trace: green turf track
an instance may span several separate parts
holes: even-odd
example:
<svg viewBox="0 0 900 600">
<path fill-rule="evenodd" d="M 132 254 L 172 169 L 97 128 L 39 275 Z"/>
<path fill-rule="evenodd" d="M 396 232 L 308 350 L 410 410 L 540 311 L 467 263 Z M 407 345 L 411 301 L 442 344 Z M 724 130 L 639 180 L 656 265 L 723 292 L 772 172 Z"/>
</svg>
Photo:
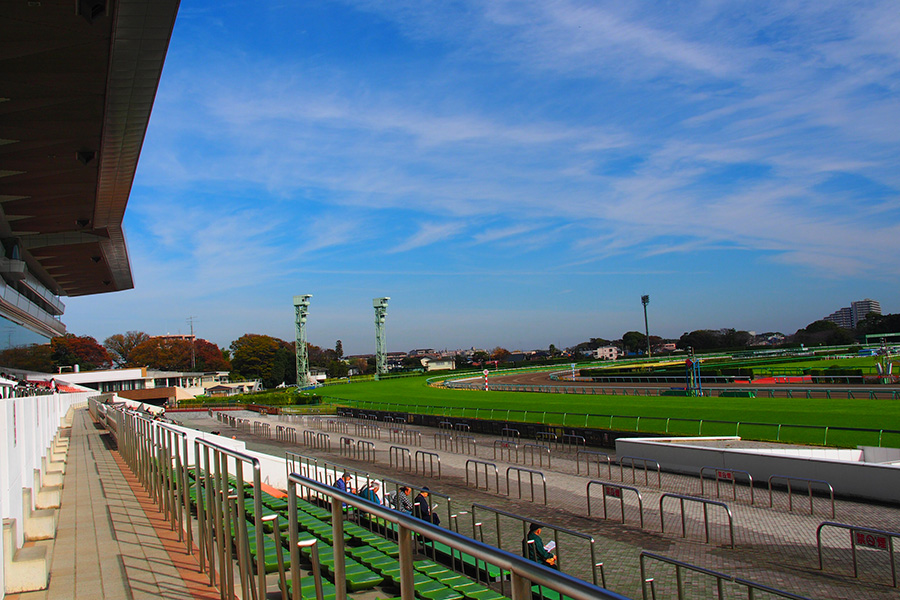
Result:
<svg viewBox="0 0 900 600">
<path fill-rule="evenodd" d="M 562 394 L 519 392 L 449 390 L 428 387 L 425 377 L 407 377 L 324 387 L 315 391 L 326 400 L 364 408 L 437 414 L 461 418 L 488 418 L 580 427 L 611 428 L 624 431 L 665 432 L 688 435 L 738 435 L 748 439 L 779 440 L 796 443 L 826 444 L 833 446 L 879 445 L 879 430 L 900 430 L 900 403 L 891 400 L 776 398 L 696 398 Z M 900 434 L 882 433 L 882 446 L 900 447 Z M 874 429 L 875 433 L 834 430 L 835 427 Z M 824 427 L 829 427 L 826 440 Z M 763 426 L 748 423 L 773 424 Z"/>
</svg>

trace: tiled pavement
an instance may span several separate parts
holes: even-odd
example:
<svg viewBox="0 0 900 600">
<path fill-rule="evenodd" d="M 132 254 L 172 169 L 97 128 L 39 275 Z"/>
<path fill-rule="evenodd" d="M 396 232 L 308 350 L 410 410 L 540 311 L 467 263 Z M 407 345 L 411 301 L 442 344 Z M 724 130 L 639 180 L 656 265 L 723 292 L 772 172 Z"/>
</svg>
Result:
<svg viewBox="0 0 900 600">
<path fill-rule="evenodd" d="M 124 466 L 118 454 L 110 449 L 111 439 L 105 431 L 95 426 L 86 409 L 76 410 L 71 434 L 57 536 L 52 548 L 50 587 L 45 591 L 6 596 L 11 600 L 50 600 L 219 598 L 218 591 L 201 584 L 196 561 L 177 542 L 174 534 Z"/>
<path fill-rule="evenodd" d="M 750 506 L 747 486 L 737 486 L 738 500 L 732 500 L 730 485 L 722 485 L 720 501 L 727 503 L 734 515 L 735 549 L 730 548 L 724 511 L 710 506 L 710 544 L 705 543 L 700 505 L 687 505 L 686 514 L 687 537 L 682 539 L 677 500 L 665 501 L 666 533 L 660 531 L 659 498 L 663 492 L 699 496 L 698 478 L 664 473 L 660 491 L 651 477 L 650 485 L 643 485 L 643 472 L 638 472 L 635 485 L 627 468 L 624 474 L 625 484 L 639 488 L 643 497 L 644 529 L 640 528 L 636 501 L 631 493 L 625 496 L 626 525 L 621 524 L 618 500 L 608 499 L 608 520 L 602 519 L 599 486 L 592 486 L 592 517 L 587 517 L 586 485 L 590 478 L 576 475 L 575 460 L 554 455 L 552 468 L 527 465 L 547 475 L 549 506 L 522 500 L 512 500 L 494 491 L 493 479 L 490 493 L 466 486 L 465 461 L 470 457 L 440 450 L 443 476 L 439 481 L 389 469 L 389 441 L 375 439 L 377 464 L 359 462 L 331 454 L 331 461 L 433 488 L 453 497 L 453 511 L 469 510 L 473 501 L 591 535 L 596 541 L 596 556 L 603 564 L 608 588 L 631 597 L 641 597 L 639 558 L 641 549 L 811 598 L 864 598 L 897 600 L 900 592 L 891 586 L 891 568 L 886 551 L 859 549 L 859 579 L 853 579 L 848 532 L 826 531 L 823 536 L 825 571 L 819 571 L 815 528 L 827 520 L 900 532 L 900 508 L 892 506 L 837 500 L 834 520 L 827 499 L 815 498 L 815 514 L 810 516 L 808 501 L 802 496 L 794 499 L 794 512 L 787 512 L 787 494 L 775 492 L 773 509 L 768 508 L 768 490 L 756 488 L 754 505 Z M 190 426 L 245 438 L 249 448 L 281 456 L 286 449 L 313 456 L 326 457 L 323 453 L 233 431 L 204 415 L 177 417 Z M 588 544 L 560 535 L 563 570 L 590 579 L 590 556 Z M 659 598 L 674 597 L 674 568 L 656 563 L 648 563 L 648 576 L 655 578 Z M 522 538 L 521 525 L 512 520 L 500 519 L 502 547 L 517 553 Z M 685 580 L 694 598 L 715 597 L 715 581 L 710 577 L 688 575 Z M 501 475 L 501 491 L 506 489 L 504 474 L 511 463 L 493 460 L 492 437 L 477 435 L 479 459 L 496 463 Z M 483 511 L 478 513 L 486 542 L 496 541 L 495 516 Z M 472 521 L 469 514 L 459 520 L 461 533 L 472 535 Z M 434 451 L 430 430 L 422 429 L 423 449 Z M 619 469 L 614 468 L 610 479 L 603 468 L 603 479 L 620 483 Z M 714 485 L 707 481 L 706 496 L 715 499 Z M 296 422 L 299 440 L 303 430 L 315 427 Z M 728 597 L 746 597 L 746 592 L 732 591 Z M 268 416 L 273 424 L 293 425 Z M 266 420 L 255 413 L 246 414 L 253 420 Z M 341 434 L 332 433 L 334 447 Z M 545 541 L 553 536 L 545 529 Z"/>
</svg>

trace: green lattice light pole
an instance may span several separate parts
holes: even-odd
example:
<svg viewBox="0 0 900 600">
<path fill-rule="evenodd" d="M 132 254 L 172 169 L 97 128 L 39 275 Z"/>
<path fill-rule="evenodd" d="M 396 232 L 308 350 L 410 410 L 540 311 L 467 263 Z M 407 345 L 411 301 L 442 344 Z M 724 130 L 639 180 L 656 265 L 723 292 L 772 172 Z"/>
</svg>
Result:
<svg viewBox="0 0 900 600">
<path fill-rule="evenodd" d="M 390 297 L 373 298 L 373 304 L 375 312 L 376 346 L 376 378 L 387 373 L 386 356 L 385 322 L 388 303 Z"/>
<path fill-rule="evenodd" d="M 293 301 L 295 309 L 295 327 L 296 325 L 295 346 L 296 369 L 297 375 L 297 385 L 301 387 L 312 384 L 312 379 L 309 372 L 308 361 L 308 352 L 306 330 L 306 323 L 311 295 L 306 295 L 294 296 Z"/>
</svg>

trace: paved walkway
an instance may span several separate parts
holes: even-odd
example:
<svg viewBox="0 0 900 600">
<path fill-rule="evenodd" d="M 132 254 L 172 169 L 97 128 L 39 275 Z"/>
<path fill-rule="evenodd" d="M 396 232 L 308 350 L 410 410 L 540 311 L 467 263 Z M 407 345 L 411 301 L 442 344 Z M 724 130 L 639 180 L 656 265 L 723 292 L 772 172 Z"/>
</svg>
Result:
<svg viewBox="0 0 900 600">
<path fill-rule="evenodd" d="M 776 491 L 772 510 L 768 506 L 768 491 L 757 489 L 755 502 L 750 506 L 748 487 L 737 486 L 738 500 L 732 500 L 730 486 L 722 486 L 722 499 L 734 512 L 735 548 L 731 548 L 727 524 L 715 507 L 710 507 L 710 544 L 705 543 L 700 507 L 686 506 L 686 539 L 682 537 L 678 500 L 665 502 L 665 533 L 660 528 L 659 498 L 663 492 L 700 495 L 698 478 L 663 473 L 661 490 L 656 487 L 655 474 L 645 486 L 641 470 L 633 485 L 630 471 L 624 470 L 625 484 L 639 488 L 643 497 L 644 528 L 640 527 L 636 499 L 626 492 L 626 524 L 621 524 L 618 499 L 608 499 L 609 520 L 603 519 L 599 485 L 592 488 L 592 517 L 587 517 L 586 476 L 577 474 L 574 459 L 553 456 L 552 467 L 527 465 L 547 474 L 549 505 L 529 502 L 531 494 L 527 481 L 523 500 L 506 497 L 505 468 L 516 463 L 493 459 L 492 437 L 476 435 L 478 458 L 498 464 L 501 493 L 497 493 L 492 474 L 489 492 L 466 485 L 466 461 L 470 456 L 433 448 L 432 431 L 422 427 L 422 449 L 441 455 L 442 476 L 439 481 L 391 469 L 389 447 L 397 444 L 387 440 L 356 435 L 352 424 L 346 434 L 330 432 L 335 453 L 341 435 L 375 442 L 376 464 L 353 460 L 348 457 L 316 451 L 301 445 L 286 444 L 234 430 L 204 414 L 184 416 L 185 425 L 236 436 L 247 441 L 249 448 L 283 457 L 285 449 L 409 482 L 413 485 L 427 485 L 452 497 L 453 512 L 468 510 L 476 502 L 588 534 L 595 538 L 597 559 L 603 563 L 609 589 L 634 598 L 642 597 L 638 555 L 644 550 L 811 598 L 847 598 L 896 599 L 899 591 L 891 586 L 891 569 L 887 551 L 859 549 L 859 579 L 853 579 L 848 532 L 828 532 L 823 537 L 826 570 L 819 571 L 815 530 L 822 521 L 836 521 L 900 532 L 900 510 L 895 506 L 837 500 L 834 520 L 827 501 L 816 497 L 814 515 L 808 514 L 808 505 L 795 498 L 795 512 L 787 512 L 787 494 Z M 590 580 L 590 547 L 561 535 L 563 570 Z M 649 576 L 656 578 L 658 597 L 674 597 L 674 568 L 649 562 Z M 499 525 L 503 548 L 517 553 L 522 536 L 520 523 L 503 518 Z M 690 574 L 686 580 L 699 596 L 715 597 L 715 579 Z M 239 416 L 272 423 L 272 437 L 276 423 L 296 427 L 300 443 L 303 430 L 317 427 L 315 421 L 293 423 L 248 412 Z M 497 528 L 494 514 L 477 510 L 485 541 L 496 544 Z M 473 536 L 471 514 L 459 519 L 459 532 Z M 621 479 L 616 467 L 609 476 L 604 465 L 601 478 L 616 483 Z M 714 493 L 714 482 L 708 482 L 706 497 Z M 597 467 L 592 465 L 591 479 L 597 479 Z M 513 475 L 513 496 L 519 495 Z"/>
<path fill-rule="evenodd" d="M 70 442 L 57 536 L 52 551 L 50 586 L 46 591 L 7 596 L 9 600 L 175 599 L 192 598 L 219 599 L 219 592 L 203 583 L 196 560 L 186 554 L 184 548 L 122 461 L 118 453 L 110 448 L 115 443 L 106 431 L 95 426 L 87 410 L 76 410 L 70 434 Z"/>
</svg>

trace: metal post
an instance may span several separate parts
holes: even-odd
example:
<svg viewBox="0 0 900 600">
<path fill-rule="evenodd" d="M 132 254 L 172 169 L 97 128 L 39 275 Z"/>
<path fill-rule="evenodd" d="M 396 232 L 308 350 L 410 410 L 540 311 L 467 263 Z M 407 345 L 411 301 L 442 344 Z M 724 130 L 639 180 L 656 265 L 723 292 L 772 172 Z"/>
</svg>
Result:
<svg viewBox="0 0 900 600">
<path fill-rule="evenodd" d="M 398 525 L 398 532 L 399 559 L 400 567 L 401 591 L 401 600 L 415 600 L 415 586 L 413 564 L 413 555 L 412 532 L 404 526 Z"/>
</svg>

